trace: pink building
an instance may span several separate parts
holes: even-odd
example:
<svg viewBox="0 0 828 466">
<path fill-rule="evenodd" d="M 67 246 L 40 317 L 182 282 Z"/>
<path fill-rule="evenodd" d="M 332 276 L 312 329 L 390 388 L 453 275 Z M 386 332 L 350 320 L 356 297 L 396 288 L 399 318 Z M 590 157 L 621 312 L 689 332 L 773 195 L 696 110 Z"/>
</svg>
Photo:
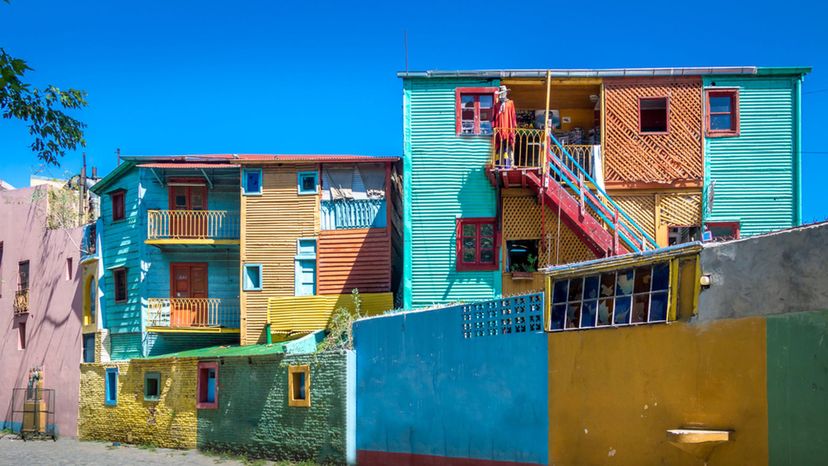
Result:
<svg viewBox="0 0 828 466">
<path fill-rule="evenodd" d="M 22 391 L 13 396 L 14 389 L 27 387 L 31 369 L 39 368 L 43 376 L 43 388 L 54 390 L 53 416 L 48 416 L 48 424 L 54 425 L 57 435 L 73 437 L 77 435 L 77 423 L 79 388 L 79 369 L 82 353 L 81 327 L 82 303 L 79 269 L 82 228 L 62 229 L 47 229 L 50 187 L 40 187 L 0 191 L 0 374 L 0 427 L 18 431 L 23 423 L 23 412 L 16 412 L 23 408 Z"/>
</svg>

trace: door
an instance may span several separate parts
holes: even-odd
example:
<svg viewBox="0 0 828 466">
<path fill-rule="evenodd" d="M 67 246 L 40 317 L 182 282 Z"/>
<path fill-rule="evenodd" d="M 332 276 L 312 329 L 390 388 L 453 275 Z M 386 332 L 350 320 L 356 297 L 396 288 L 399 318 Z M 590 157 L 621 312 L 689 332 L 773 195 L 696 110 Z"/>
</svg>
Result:
<svg viewBox="0 0 828 466">
<path fill-rule="evenodd" d="M 170 226 L 170 235 L 175 238 L 205 239 L 207 232 L 207 220 L 206 216 L 207 202 L 207 190 L 205 185 L 171 184 L 169 190 Z"/>
<path fill-rule="evenodd" d="M 198 327 L 210 325 L 208 313 L 208 276 L 206 263 L 172 263 L 171 268 L 171 286 L 170 327 Z"/>
<path fill-rule="evenodd" d="M 315 259 L 297 260 L 296 274 L 295 295 L 298 296 L 311 296 L 316 294 L 316 263 Z"/>
</svg>

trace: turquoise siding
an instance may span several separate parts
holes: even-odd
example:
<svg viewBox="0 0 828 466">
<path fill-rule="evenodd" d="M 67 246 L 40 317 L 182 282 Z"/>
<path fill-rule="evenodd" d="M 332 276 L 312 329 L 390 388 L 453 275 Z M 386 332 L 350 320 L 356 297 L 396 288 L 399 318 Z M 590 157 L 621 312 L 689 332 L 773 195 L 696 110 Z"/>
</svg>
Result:
<svg viewBox="0 0 828 466">
<path fill-rule="evenodd" d="M 141 357 L 143 356 L 141 343 L 142 335 L 141 333 L 123 333 L 119 334 L 110 334 L 110 356 L 111 360 L 124 360 Z"/>
<path fill-rule="evenodd" d="M 239 333 L 213 334 L 182 334 L 166 333 L 162 334 L 150 333 L 145 333 L 143 343 L 144 350 L 143 354 L 147 356 L 156 356 L 205 347 L 224 345 L 239 345 Z"/>
<path fill-rule="evenodd" d="M 705 221 L 741 221 L 741 236 L 750 236 L 793 226 L 799 223 L 801 201 L 798 194 L 798 167 L 796 154 L 797 122 L 799 113 L 795 101 L 796 78 L 788 77 L 772 78 L 740 77 L 705 77 L 704 88 L 717 87 L 739 87 L 740 133 L 739 137 L 705 138 Z M 710 186 L 714 180 L 713 205 L 709 206 Z"/>
<path fill-rule="evenodd" d="M 496 193 L 485 175 L 485 166 L 490 156 L 491 138 L 486 136 L 470 137 L 457 137 L 455 127 L 455 88 L 462 87 L 495 86 L 498 82 L 487 80 L 405 79 L 404 84 L 404 223 L 405 262 L 404 267 L 404 306 L 408 308 L 450 301 L 487 299 L 500 294 L 500 272 L 456 272 L 455 267 L 455 220 L 460 217 L 494 217 L 496 213 Z"/>
</svg>

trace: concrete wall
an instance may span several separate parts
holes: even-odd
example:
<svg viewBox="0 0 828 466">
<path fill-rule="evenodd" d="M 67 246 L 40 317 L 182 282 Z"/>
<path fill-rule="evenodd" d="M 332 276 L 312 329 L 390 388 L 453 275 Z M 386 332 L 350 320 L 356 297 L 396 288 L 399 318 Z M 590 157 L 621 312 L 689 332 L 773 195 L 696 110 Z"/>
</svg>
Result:
<svg viewBox="0 0 828 466">
<path fill-rule="evenodd" d="M 12 389 L 26 387 L 29 370 L 35 367 L 44 368 L 46 389 L 55 389 L 55 420 L 57 433 L 62 436 L 76 436 L 79 365 L 81 358 L 81 321 L 80 254 L 81 228 L 66 230 L 46 230 L 47 195 L 45 187 L 0 192 L 0 227 L 0 241 L 4 245 L 0 265 L 0 382 L 0 424 L 5 428 L 19 428 L 22 414 L 12 415 Z M 18 284 L 18 262 L 27 260 L 30 264 L 29 293 L 29 313 L 14 317 L 13 305 Z M 18 350 L 18 327 L 25 322 L 27 340 L 26 349 Z M 72 258 L 72 279 L 67 278 L 67 258 Z"/>
<path fill-rule="evenodd" d="M 702 273 L 711 275 L 712 285 L 701 292 L 699 300 L 699 319 L 704 320 L 742 316 L 775 314 L 828 309 L 828 282 L 825 265 L 828 261 L 828 251 L 825 247 L 828 242 L 828 222 L 816 225 L 784 231 L 737 241 L 706 245 L 701 254 Z"/>
<path fill-rule="evenodd" d="M 501 464 L 539 464 L 547 461 L 547 393 L 546 336 L 540 329 L 541 297 L 538 293 L 534 299 L 519 297 L 428 311 L 412 312 L 366 319 L 355 323 L 354 332 L 357 361 L 357 456 L 360 465 L 409 464 Z M 522 330 L 517 322 L 522 316 L 526 325 Z M 506 325 L 506 318 L 515 323 Z"/>
<path fill-rule="evenodd" d="M 108 364 L 82 364 L 80 382 L 81 398 L 79 408 L 79 437 L 83 440 L 116 441 L 170 448 L 195 448 L 197 429 L 196 396 L 196 375 L 197 361 L 193 359 L 152 359 Z M 105 403 L 105 372 L 108 367 L 117 367 L 119 371 L 117 405 L 108 407 Z M 144 376 L 145 372 L 159 372 L 161 376 L 161 395 L 158 401 L 144 401 Z"/>
</svg>

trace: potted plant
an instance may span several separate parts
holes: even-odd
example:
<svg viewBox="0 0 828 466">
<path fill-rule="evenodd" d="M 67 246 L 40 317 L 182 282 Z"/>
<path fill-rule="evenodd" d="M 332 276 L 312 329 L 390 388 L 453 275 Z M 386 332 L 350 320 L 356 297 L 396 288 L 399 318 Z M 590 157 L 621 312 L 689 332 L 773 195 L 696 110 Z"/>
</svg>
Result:
<svg viewBox="0 0 828 466">
<path fill-rule="evenodd" d="M 537 270 L 536 263 L 537 265 L 537 257 L 531 254 L 527 256 L 526 262 L 518 264 L 513 264 L 511 268 L 511 276 L 513 280 L 521 280 L 532 279 L 534 274 Z"/>
</svg>

